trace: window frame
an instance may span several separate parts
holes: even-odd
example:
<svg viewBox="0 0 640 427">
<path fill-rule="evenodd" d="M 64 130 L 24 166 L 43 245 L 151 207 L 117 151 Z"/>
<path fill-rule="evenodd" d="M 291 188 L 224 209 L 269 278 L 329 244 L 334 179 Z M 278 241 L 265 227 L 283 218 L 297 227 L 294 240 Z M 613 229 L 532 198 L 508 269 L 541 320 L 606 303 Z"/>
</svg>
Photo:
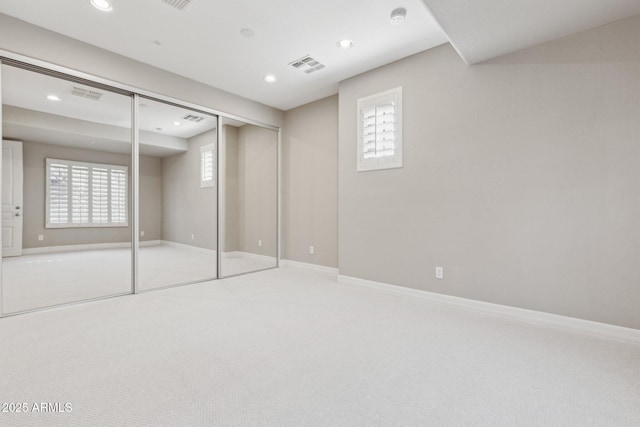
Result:
<svg viewBox="0 0 640 427">
<path fill-rule="evenodd" d="M 124 165 L 109 164 L 53 158 L 46 158 L 45 165 L 45 229 L 76 228 L 118 228 L 129 227 L 129 205 L 130 201 L 129 184 L 129 167 Z M 51 208 L 51 178 L 50 174 L 51 170 L 51 164 L 55 163 L 67 165 L 69 173 L 69 180 L 71 180 L 71 173 L 73 166 L 85 167 L 89 169 L 88 180 L 88 223 L 74 223 L 72 217 L 73 213 L 72 188 L 72 184 L 70 181 L 69 188 L 67 205 L 68 211 L 68 223 L 52 223 L 50 218 Z M 93 169 L 107 169 L 107 187 L 109 192 L 107 209 L 109 222 L 105 223 L 93 223 Z M 126 177 L 125 182 L 124 194 L 125 194 L 124 212 L 125 222 L 111 222 L 113 201 L 111 197 L 111 175 L 113 170 L 123 172 Z"/>
<path fill-rule="evenodd" d="M 398 168 L 403 167 L 403 159 L 402 150 L 403 146 L 402 125 L 402 86 L 361 98 L 357 100 L 357 172 Z M 394 128 L 393 155 L 370 158 L 365 158 L 364 143 L 364 110 L 373 107 L 380 107 L 393 102 L 394 108 Z"/>
</svg>

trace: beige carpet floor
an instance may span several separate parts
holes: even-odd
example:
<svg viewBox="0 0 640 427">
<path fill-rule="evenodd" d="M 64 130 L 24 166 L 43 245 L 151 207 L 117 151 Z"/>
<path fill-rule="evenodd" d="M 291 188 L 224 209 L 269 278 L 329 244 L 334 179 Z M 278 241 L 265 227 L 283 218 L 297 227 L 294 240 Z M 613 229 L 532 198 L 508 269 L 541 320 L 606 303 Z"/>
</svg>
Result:
<svg viewBox="0 0 640 427">
<path fill-rule="evenodd" d="M 640 426 L 640 347 L 451 308 L 408 297 L 396 297 L 373 290 L 346 286 L 325 274 L 289 267 L 221 280 L 0 319 L 0 401 L 9 402 L 71 404 L 71 413 L 0 413 L 0 426 L 517 426 Z"/>
</svg>

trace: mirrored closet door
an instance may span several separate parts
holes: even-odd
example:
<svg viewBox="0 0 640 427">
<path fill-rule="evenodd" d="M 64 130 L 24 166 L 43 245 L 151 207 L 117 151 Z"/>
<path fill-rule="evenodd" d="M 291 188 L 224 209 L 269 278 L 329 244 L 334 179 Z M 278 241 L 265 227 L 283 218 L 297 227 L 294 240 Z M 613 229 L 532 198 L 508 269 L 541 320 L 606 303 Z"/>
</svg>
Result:
<svg viewBox="0 0 640 427">
<path fill-rule="evenodd" d="M 146 290 L 210 280 L 217 278 L 217 192 L 216 173 L 217 117 L 212 115 L 140 97 L 139 106 L 139 194 L 139 232 L 138 291 Z"/>
<path fill-rule="evenodd" d="M 2 313 L 8 314 L 68 303 L 128 293 L 132 292 L 131 245 L 132 146 L 131 127 L 132 98 L 103 88 L 54 77 L 2 64 L 2 262 Z"/>
<path fill-rule="evenodd" d="M 206 109 L 163 100 L 148 93 L 137 95 L 126 87 L 86 79 L 71 70 L 57 72 L 9 59 L 0 65 L 2 110 L 2 246 L 0 294 L 0 315 L 10 315 L 54 306 L 198 282 L 278 267 L 278 129 L 228 118 L 221 118 Z"/>
<path fill-rule="evenodd" d="M 221 193 L 221 237 L 220 241 L 221 259 L 221 277 L 229 276 L 277 267 L 278 233 L 277 213 L 278 209 L 278 134 L 275 130 L 221 117 L 221 137 L 222 143 L 220 147 L 221 166 L 220 175 L 222 184 Z"/>
</svg>

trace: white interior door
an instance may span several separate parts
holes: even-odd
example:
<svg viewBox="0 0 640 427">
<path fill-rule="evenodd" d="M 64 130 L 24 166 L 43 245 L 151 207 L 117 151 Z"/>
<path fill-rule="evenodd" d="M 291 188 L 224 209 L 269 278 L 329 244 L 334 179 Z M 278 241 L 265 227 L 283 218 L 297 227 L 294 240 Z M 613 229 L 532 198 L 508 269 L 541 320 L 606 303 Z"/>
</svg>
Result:
<svg viewBox="0 0 640 427">
<path fill-rule="evenodd" d="M 22 255 L 23 213 L 23 151 L 22 142 L 18 141 L 8 141 L 2 140 L 2 257 Z"/>
</svg>

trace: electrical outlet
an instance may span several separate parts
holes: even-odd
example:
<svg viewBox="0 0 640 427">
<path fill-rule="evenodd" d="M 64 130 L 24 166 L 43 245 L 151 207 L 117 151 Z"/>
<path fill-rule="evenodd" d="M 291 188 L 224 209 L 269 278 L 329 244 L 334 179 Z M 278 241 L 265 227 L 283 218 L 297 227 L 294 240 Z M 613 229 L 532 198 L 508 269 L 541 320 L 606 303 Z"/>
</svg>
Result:
<svg viewBox="0 0 640 427">
<path fill-rule="evenodd" d="M 140 233 L 140 236 L 144 236 L 145 234 L 144 230 L 143 232 L 142 230 Z"/>
<path fill-rule="evenodd" d="M 442 267 L 436 267 L 435 270 L 435 275 L 436 279 L 443 280 L 444 278 L 444 268 Z"/>
<path fill-rule="evenodd" d="M 258 246 L 261 247 L 262 247 L 262 240 L 258 240 Z"/>
<path fill-rule="evenodd" d="M 315 249 L 314 246 L 310 246 L 309 249 L 309 254 L 313 254 L 312 255 L 315 253 Z"/>
<path fill-rule="evenodd" d="M 38 234 L 38 241 L 44 241 L 44 235 L 40 234 L 39 236 Z"/>
</svg>

